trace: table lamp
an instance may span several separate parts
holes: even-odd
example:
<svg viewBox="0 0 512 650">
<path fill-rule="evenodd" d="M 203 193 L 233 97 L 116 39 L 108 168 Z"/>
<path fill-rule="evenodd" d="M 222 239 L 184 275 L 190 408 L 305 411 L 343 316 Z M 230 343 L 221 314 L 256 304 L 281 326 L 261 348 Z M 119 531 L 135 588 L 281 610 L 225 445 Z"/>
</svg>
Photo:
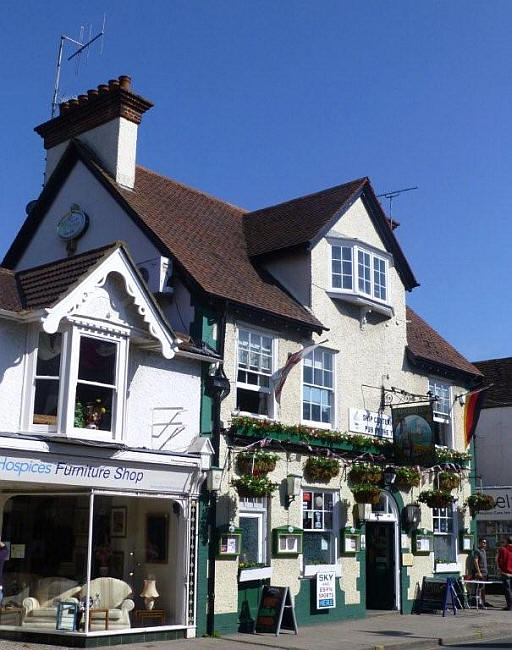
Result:
<svg viewBox="0 0 512 650">
<path fill-rule="evenodd" d="M 146 610 L 152 610 L 154 606 L 155 600 L 159 595 L 156 586 L 156 580 L 152 579 L 144 579 L 143 589 L 139 595 L 144 598 L 145 606 Z"/>
</svg>

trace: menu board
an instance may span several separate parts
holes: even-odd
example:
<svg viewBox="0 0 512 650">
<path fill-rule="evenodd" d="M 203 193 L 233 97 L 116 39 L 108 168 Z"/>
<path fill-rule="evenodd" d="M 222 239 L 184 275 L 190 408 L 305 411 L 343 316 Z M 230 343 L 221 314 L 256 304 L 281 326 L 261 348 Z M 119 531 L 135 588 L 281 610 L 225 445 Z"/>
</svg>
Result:
<svg viewBox="0 0 512 650">
<path fill-rule="evenodd" d="M 297 626 L 293 607 L 288 587 L 282 587 L 264 586 L 262 591 L 254 628 L 254 633 L 273 633 L 277 636 L 281 629 L 293 630 L 297 635 Z"/>
</svg>

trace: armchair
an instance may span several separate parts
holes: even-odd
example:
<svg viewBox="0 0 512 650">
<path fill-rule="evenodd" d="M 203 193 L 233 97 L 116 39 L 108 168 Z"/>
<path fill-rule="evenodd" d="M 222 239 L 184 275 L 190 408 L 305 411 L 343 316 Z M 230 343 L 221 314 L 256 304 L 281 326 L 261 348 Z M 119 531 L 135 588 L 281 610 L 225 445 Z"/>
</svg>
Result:
<svg viewBox="0 0 512 650">
<path fill-rule="evenodd" d="M 106 625 L 107 611 L 94 611 L 97 610 L 108 610 L 108 630 L 122 629 L 131 627 L 129 613 L 134 607 L 134 601 L 127 597 L 132 594 L 132 589 L 128 584 L 121 580 L 110 577 L 99 577 L 91 581 L 89 592 L 90 596 L 95 602 L 95 607 L 90 612 L 89 631 L 106 630 Z M 80 599 L 86 598 L 87 594 L 87 583 L 81 587 L 78 597 Z"/>
</svg>

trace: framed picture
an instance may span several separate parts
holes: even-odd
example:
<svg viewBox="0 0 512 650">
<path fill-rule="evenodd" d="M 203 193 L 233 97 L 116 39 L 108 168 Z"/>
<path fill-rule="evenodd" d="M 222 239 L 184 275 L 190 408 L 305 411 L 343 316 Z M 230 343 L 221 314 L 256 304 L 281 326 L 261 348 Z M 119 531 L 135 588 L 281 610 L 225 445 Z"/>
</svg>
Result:
<svg viewBox="0 0 512 650">
<path fill-rule="evenodd" d="M 110 529 L 110 533 L 111 537 L 122 538 L 126 537 L 127 531 L 127 508 L 124 506 L 116 506 L 111 508 Z"/>
<path fill-rule="evenodd" d="M 122 580 L 124 576 L 124 551 L 114 551 L 110 560 L 110 569 L 109 576 Z"/>
<path fill-rule="evenodd" d="M 168 543 L 169 521 L 169 514 L 164 514 L 151 513 L 146 515 L 146 562 L 151 563 L 166 563 L 168 559 Z"/>
</svg>

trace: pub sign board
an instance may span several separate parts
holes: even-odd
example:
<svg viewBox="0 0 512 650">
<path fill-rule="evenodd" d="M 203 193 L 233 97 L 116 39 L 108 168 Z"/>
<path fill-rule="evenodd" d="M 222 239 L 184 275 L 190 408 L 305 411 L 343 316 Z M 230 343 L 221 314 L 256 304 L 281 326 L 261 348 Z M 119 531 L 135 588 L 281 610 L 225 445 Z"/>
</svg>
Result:
<svg viewBox="0 0 512 650">
<path fill-rule="evenodd" d="M 324 609 L 333 608 L 336 606 L 335 591 L 335 571 L 329 571 L 325 572 L 318 572 L 316 576 L 316 603 L 317 609 Z"/>
<path fill-rule="evenodd" d="M 408 404 L 392 406 L 392 413 L 395 457 L 395 463 L 405 465 L 418 465 L 431 466 L 435 464 L 436 458 L 435 454 L 434 427 L 432 407 L 430 403 Z"/>
</svg>

